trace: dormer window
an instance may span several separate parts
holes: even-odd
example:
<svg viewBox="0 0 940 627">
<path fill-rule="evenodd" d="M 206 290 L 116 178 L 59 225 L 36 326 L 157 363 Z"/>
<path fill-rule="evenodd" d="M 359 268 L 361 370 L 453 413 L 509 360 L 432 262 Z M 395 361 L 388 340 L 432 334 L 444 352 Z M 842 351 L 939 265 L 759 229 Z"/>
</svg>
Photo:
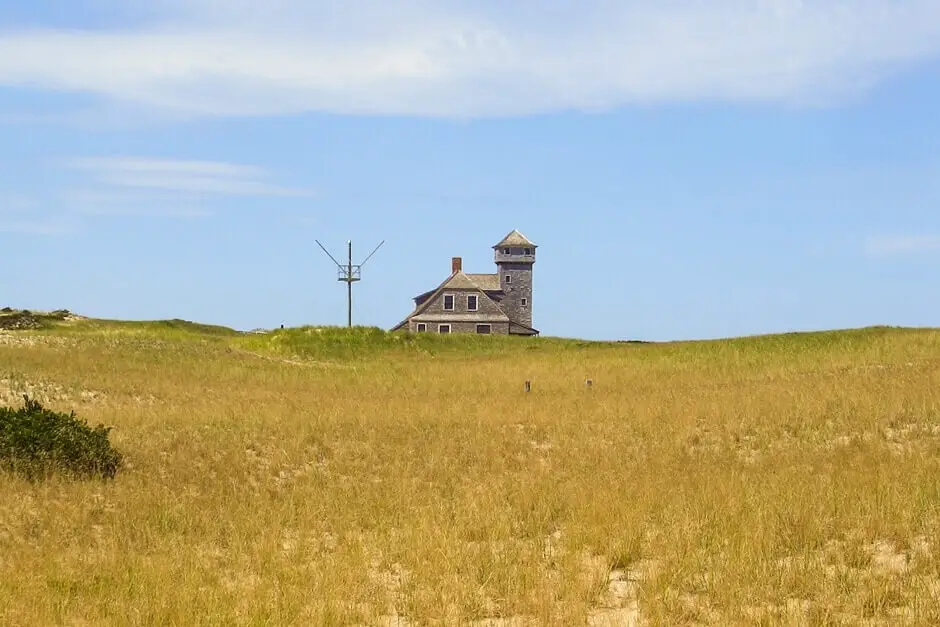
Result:
<svg viewBox="0 0 940 627">
<path fill-rule="evenodd" d="M 455 299 L 453 294 L 445 294 L 443 298 L 443 309 L 446 311 L 454 311 L 454 305 Z"/>
<path fill-rule="evenodd" d="M 478 295 L 467 295 L 467 311 L 478 311 Z"/>
</svg>

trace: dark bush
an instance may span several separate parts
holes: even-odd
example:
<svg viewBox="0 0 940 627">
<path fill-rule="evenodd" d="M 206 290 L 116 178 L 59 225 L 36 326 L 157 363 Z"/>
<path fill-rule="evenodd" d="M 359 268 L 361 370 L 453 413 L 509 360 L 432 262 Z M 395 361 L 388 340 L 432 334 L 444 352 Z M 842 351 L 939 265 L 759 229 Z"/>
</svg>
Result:
<svg viewBox="0 0 940 627">
<path fill-rule="evenodd" d="M 113 448 L 108 439 L 110 428 L 102 425 L 92 428 L 83 420 L 77 418 L 74 411 L 67 414 L 46 409 L 37 401 L 24 396 L 25 404 L 21 409 L 0 408 L 0 469 L 17 473 L 32 479 L 42 478 L 55 473 L 78 478 L 113 478 L 123 462 L 122 454 Z"/>
</svg>

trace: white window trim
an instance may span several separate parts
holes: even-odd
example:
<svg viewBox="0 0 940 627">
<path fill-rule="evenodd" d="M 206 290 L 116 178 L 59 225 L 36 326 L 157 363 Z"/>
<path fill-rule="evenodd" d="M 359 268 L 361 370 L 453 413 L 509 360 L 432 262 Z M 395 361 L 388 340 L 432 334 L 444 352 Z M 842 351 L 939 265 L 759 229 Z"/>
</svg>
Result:
<svg viewBox="0 0 940 627">
<path fill-rule="evenodd" d="M 446 334 L 450 334 L 452 331 L 451 325 L 449 324 L 439 324 L 438 327 L 438 333 L 440 334 L 445 333 L 444 328 L 446 328 Z"/>
<path fill-rule="evenodd" d="M 487 323 L 480 323 L 476 325 L 476 333 L 481 335 L 480 331 L 480 327 L 487 327 L 488 329 L 488 333 L 492 335 L 492 325 Z"/>
<path fill-rule="evenodd" d="M 467 310 L 475 312 L 479 310 L 479 295 L 475 294 L 467 294 Z M 470 300 L 474 298 L 475 306 L 471 308 L 470 305 Z"/>
<path fill-rule="evenodd" d="M 442 309 L 445 311 L 455 311 L 456 307 L 456 298 L 454 294 L 444 294 L 442 302 Z M 447 308 L 446 303 L 449 296 L 452 300 L 453 307 Z"/>
<path fill-rule="evenodd" d="M 416 324 L 416 332 L 426 332 L 427 330 L 427 323 L 421 322 Z"/>
</svg>

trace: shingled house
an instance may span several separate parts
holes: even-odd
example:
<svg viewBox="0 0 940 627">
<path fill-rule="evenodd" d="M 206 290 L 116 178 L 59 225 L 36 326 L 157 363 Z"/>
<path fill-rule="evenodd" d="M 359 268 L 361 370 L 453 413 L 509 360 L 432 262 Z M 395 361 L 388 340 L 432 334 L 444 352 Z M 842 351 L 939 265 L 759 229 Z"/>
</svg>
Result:
<svg viewBox="0 0 940 627">
<path fill-rule="evenodd" d="M 407 318 L 394 327 L 393 331 L 448 333 L 504 334 L 535 336 L 540 332 L 532 327 L 532 277 L 536 245 L 517 230 L 513 230 L 497 244 L 493 246 L 497 272 L 493 274 L 468 274 L 463 271 L 461 257 L 452 258 L 451 274 L 438 287 L 414 297 L 415 309 Z"/>
</svg>

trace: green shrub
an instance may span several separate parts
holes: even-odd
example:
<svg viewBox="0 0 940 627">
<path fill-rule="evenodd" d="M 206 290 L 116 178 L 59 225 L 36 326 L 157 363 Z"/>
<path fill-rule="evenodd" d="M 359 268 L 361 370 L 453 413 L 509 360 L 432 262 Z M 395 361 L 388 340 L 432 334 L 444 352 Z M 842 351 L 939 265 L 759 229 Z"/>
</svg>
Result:
<svg viewBox="0 0 940 627">
<path fill-rule="evenodd" d="M 57 472 L 71 477 L 90 478 L 97 476 L 112 479 L 124 461 L 121 453 L 113 448 L 108 439 L 110 428 L 102 425 L 92 428 L 83 420 L 77 418 L 74 411 L 67 414 L 46 409 L 37 401 L 24 395 L 25 404 L 21 409 L 0 408 L 0 469 L 24 475 L 31 479 L 41 478 Z"/>
</svg>

